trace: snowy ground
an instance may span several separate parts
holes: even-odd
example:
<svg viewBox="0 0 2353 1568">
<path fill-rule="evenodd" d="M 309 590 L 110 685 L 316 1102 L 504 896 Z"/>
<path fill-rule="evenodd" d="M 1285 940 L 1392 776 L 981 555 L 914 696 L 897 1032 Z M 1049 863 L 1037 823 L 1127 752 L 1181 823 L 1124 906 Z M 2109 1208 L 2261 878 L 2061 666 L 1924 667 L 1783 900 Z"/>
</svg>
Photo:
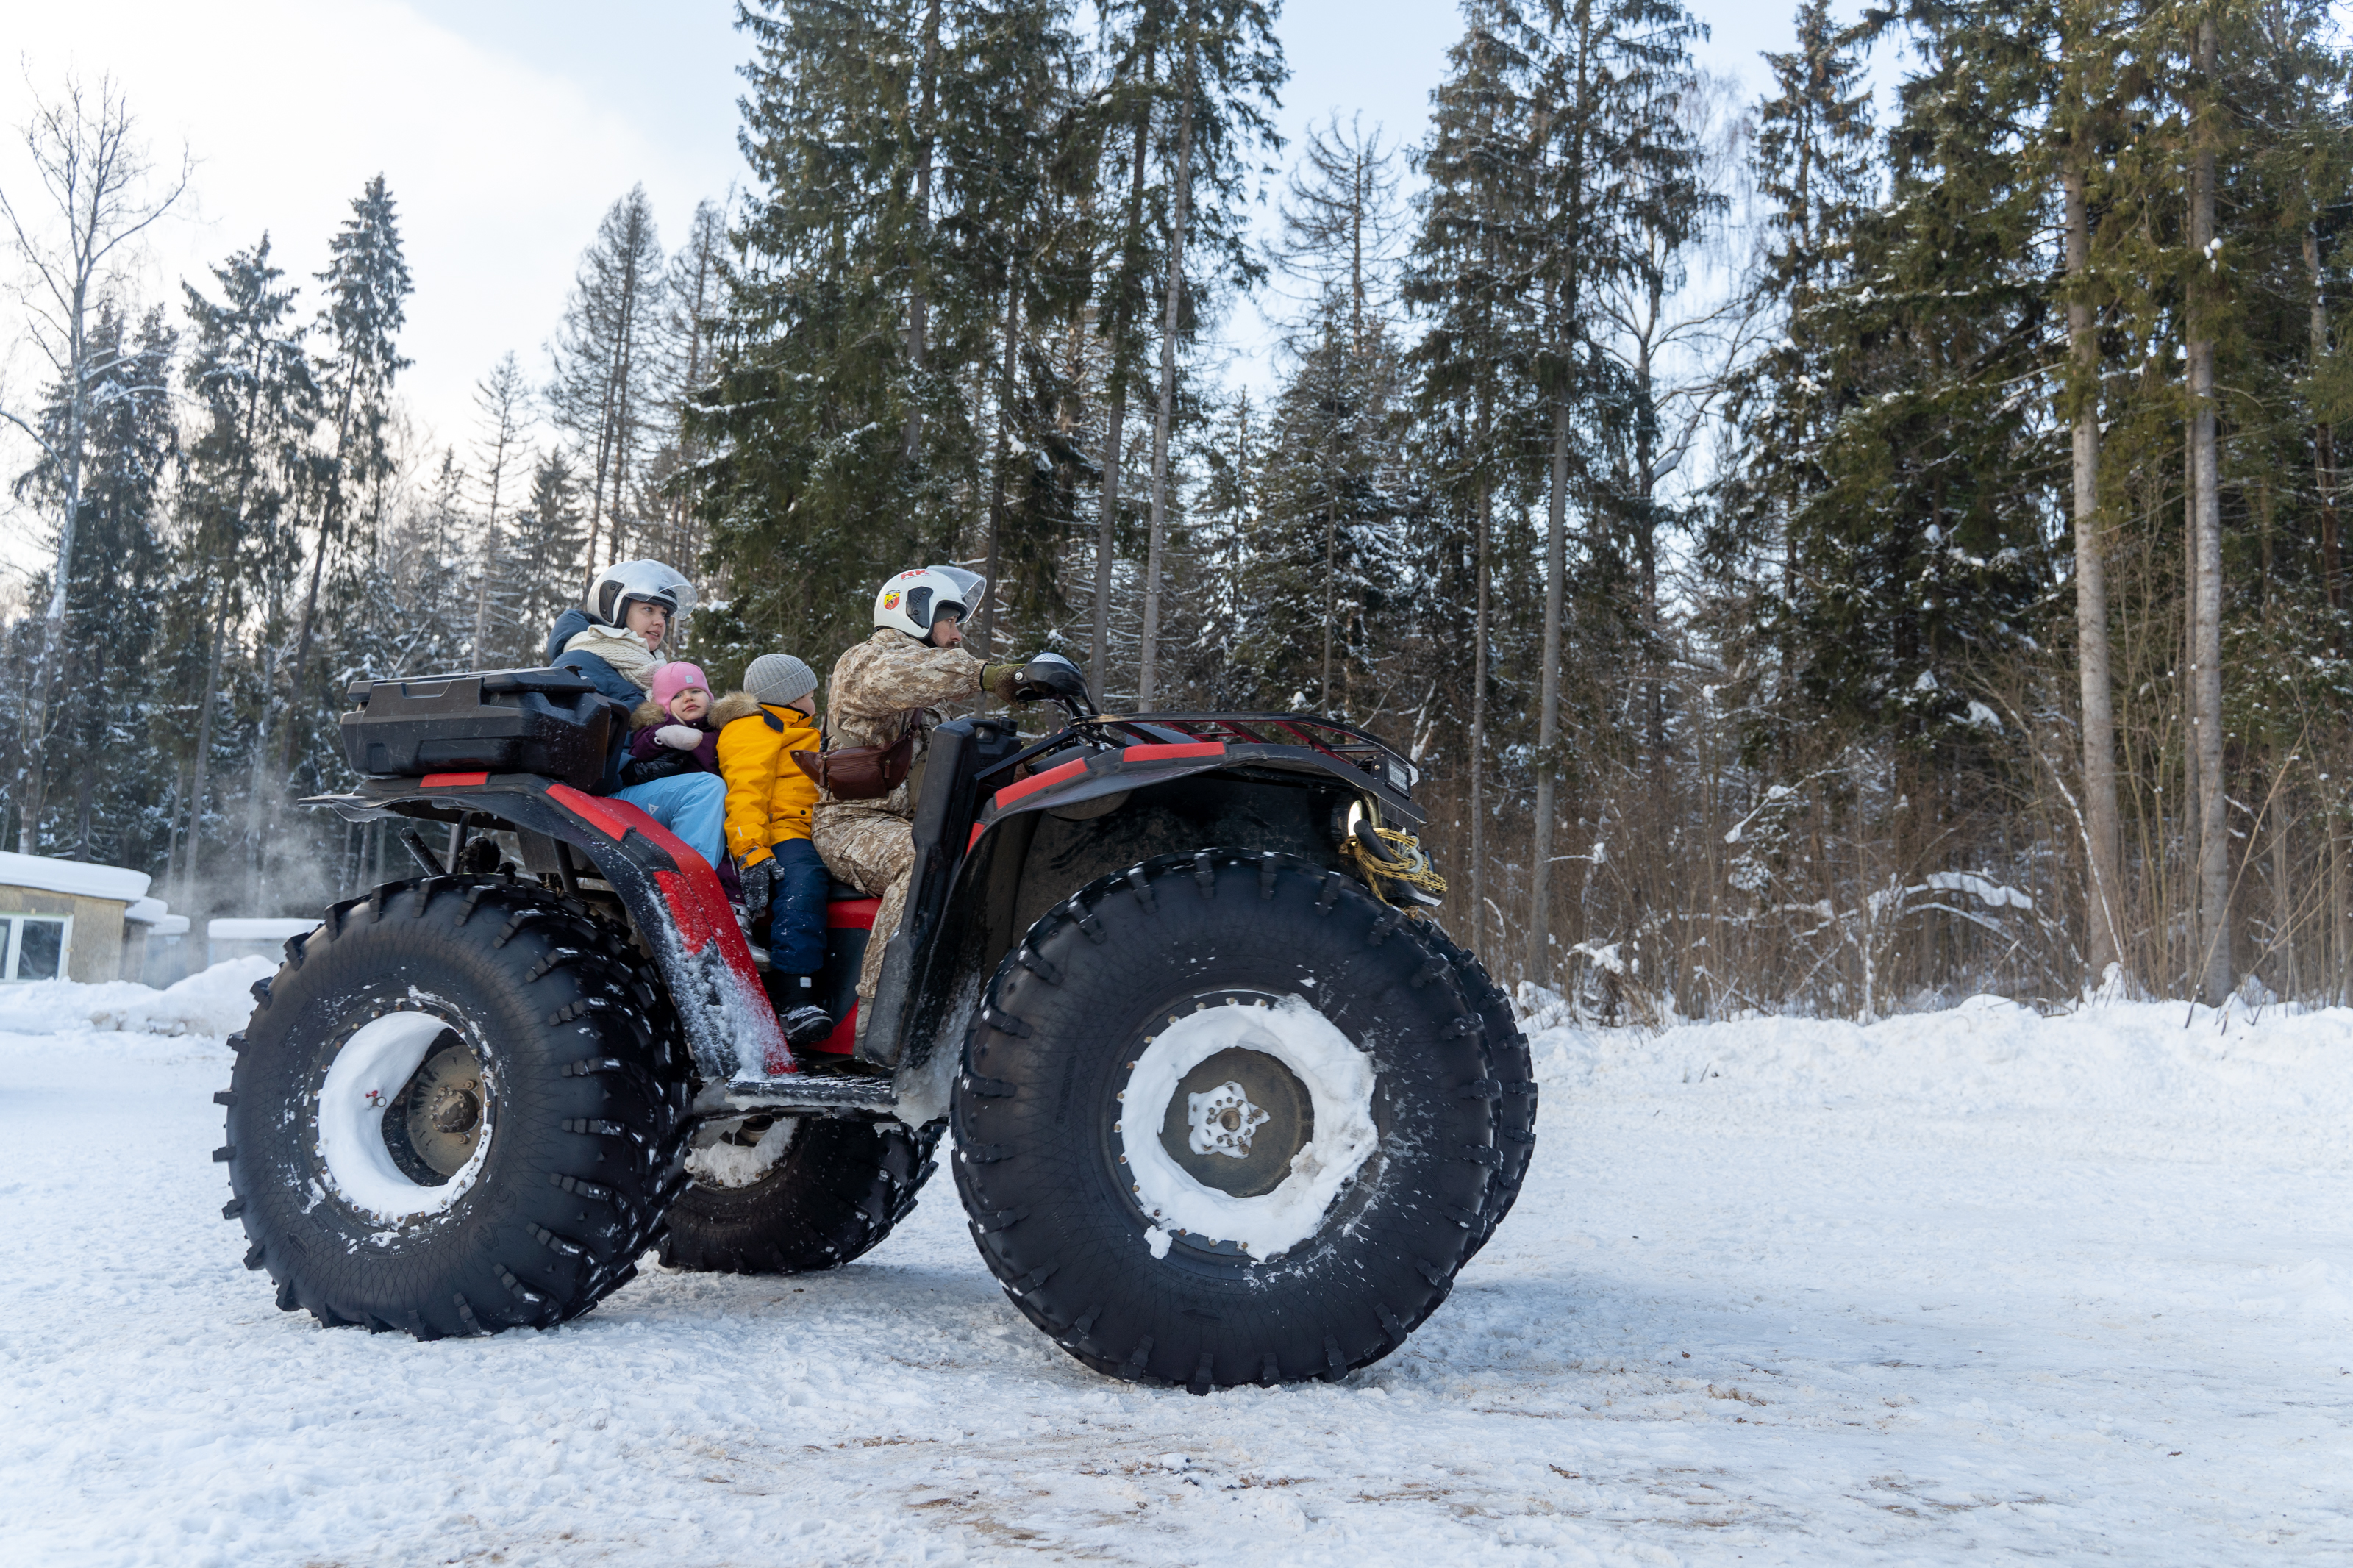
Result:
<svg viewBox="0 0 2353 1568">
<path fill-rule="evenodd" d="M 2353 1011 L 2218 1023 L 2178 1006 L 2122 1006 L 2050 1022 L 1996 1002 L 1872 1027 L 1768 1020 L 1635 1037 L 1545 1036 L 1543 1140 L 1526 1196 L 1443 1310 L 1399 1354 L 1344 1384 L 1192 1396 L 1107 1384 L 1065 1358 L 1019 1320 L 977 1262 L 944 1180 L 896 1237 L 856 1267 L 794 1281 L 647 1274 L 571 1327 L 427 1345 L 280 1315 L 217 1210 L 221 1030 L 248 974 L 203 976 L 174 995 L 49 984 L 0 998 L 0 1201 L 15 1242 L 0 1307 L 0 1563 L 405 1564 L 1119 1562 L 1255 1563 L 2083 1561 L 2347 1562 L 2353 1546 Z"/>
</svg>

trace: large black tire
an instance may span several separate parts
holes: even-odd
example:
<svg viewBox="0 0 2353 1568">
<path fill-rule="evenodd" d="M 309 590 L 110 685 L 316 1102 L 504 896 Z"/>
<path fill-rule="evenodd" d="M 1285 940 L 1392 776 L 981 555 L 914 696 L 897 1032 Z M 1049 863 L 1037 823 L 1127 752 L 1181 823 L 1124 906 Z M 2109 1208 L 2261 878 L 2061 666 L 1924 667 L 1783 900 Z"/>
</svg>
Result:
<svg viewBox="0 0 2353 1568">
<path fill-rule="evenodd" d="M 802 1117 L 777 1163 L 746 1185 L 724 1186 L 691 1177 L 669 1209 L 659 1261 L 678 1269 L 754 1274 L 810 1272 L 840 1267 L 879 1245 L 915 1205 L 918 1193 L 936 1167 L 932 1153 L 943 1129 L 937 1123 L 917 1131 L 900 1122 Z"/>
<path fill-rule="evenodd" d="M 957 1182 L 981 1254 L 1021 1311 L 1078 1360 L 1115 1378 L 1182 1384 L 1192 1389 L 1337 1377 L 1392 1352 L 1441 1303 L 1469 1251 L 1494 1169 L 1497 1090 L 1481 1026 L 1458 988 L 1456 971 L 1419 922 L 1380 903 L 1357 880 L 1292 856 L 1216 849 L 1158 858 L 1090 885 L 1039 921 L 994 976 L 953 1095 Z M 1369 1117 L 1378 1139 L 1303 1241 L 1256 1260 L 1229 1241 L 1160 1230 L 1141 1206 L 1125 1153 L 1145 1159 L 1152 1109 L 1122 1110 L 1138 1062 L 1184 1015 L 1252 999 L 1304 998 L 1370 1066 Z M 1167 1098 L 1161 1147 L 1174 1152 L 1180 1099 L 1198 1119 L 1214 1096 L 1183 1095 L 1187 1075 Z M 1279 1181 L 1295 1154 L 1271 1140 L 1283 1117 L 1266 1123 Z M 1226 1051 L 1192 1069 L 1222 1074 Z M 1242 1111 L 1264 1123 L 1269 1112 L 1251 1099 Z M 1123 1131 L 1122 1116 L 1141 1116 L 1136 1134 Z M 1217 1165 L 1194 1144 L 1198 1166 Z"/>
<path fill-rule="evenodd" d="M 235 1196 L 223 1214 L 243 1219 L 249 1268 L 269 1268 L 282 1310 L 307 1310 L 326 1325 L 405 1331 L 421 1339 L 555 1324 L 582 1313 L 632 1276 L 678 1181 L 687 1068 L 673 1014 L 652 974 L 614 929 L 540 889 L 497 877 L 440 877 L 388 886 L 329 909 L 322 928 L 290 942 L 279 974 L 254 986 L 258 1006 L 236 1047 L 224 1161 Z M 424 1060 L 405 1069 L 396 1051 L 372 1068 L 385 1042 L 423 1037 Z M 426 1163 L 467 1150 L 467 1163 L 447 1173 Z M 379 1077 L 378 1098 L 353 1099 L 353 1083 Z M 363 1207 L 371 1193 L 392 1209 Z"/>
<path fill-rule="evenodd" d="M 1539 1098 L 1529 1044 L 1517 1022 L 1505 992 L 1493 981 L 1477 959 L 1454 942 L 1432 921 L 1419 928 L 1432 947 L 1455 966 L 1457 984 L 1484 1026 L 1492 1072 L 1500 1090 L 1495 1143 L 1503 1162 L 1492 1173 L 1478 1223 L 1473 1226 L 1470 1256 L 1484 1246 L 1518 1198 L 1534 1152 Z"/>
</svg>

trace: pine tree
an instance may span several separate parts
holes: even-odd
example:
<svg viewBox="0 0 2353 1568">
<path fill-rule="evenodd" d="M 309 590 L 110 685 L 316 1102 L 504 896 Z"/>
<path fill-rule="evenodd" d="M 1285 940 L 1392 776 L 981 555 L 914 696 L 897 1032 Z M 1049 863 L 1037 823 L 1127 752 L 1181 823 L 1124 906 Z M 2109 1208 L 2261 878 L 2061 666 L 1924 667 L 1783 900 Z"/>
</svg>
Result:
<svg viewBox="0 0 2353 1568">
<path fill-rule="evenodd" d="M 1688 157 L 1687 139 L 1675 117 L 1675 98 L 1662 79 L 1688 72 L 1688 46 L 1700 28 L 1678 0 L 1546 0 L 1528 30 L 1533 128 L 1540 139 L 1532 215 L 1543 242 L 1533 259 L 1532 280 L 1541 292 L 1533 373 L 1535 391 L 1549 415 L 1547 522 L 1543 564 L 1546 589 L 1527 938 L 1528 973 L 1541 983 L 1551 975 L 1551 848 L 1563 755 L 1561 716 L 1566 598 L 1569 566 L 1567 530 L 1571 485 L 1589 480 L 1589 457 L 1573 439 L 1581 410 L 1608 414 L 1612 388 L 1588 341 L 1587 313 L 1600 282 L 1631 269 L 1641 230 L 1633 216 L 1646 194 Z M 1618 564 L 1599 549 L 1590 552 L 1605 573 Z"/>
<path fill-rule="evenodd" d="M 514 353 L 509 352 L 476 384 L 474 400 L 480 416 L 476 450 L 484 514 L 479 543 L 472 637 L 469 659 L 474 668 L 484 668 L 490 647 L 509 645 L 509 637 L 493 636 L 494 626 L 502 633 L 512 626 L 517 586 L 508 541 L 527 457 L 522 447 L 533 419 L 529 389 Z"/>
<path fill-rule="evenodd" d="M 58 432 L 71 424 L 77 390 L 81 406 L 75 542 L 56 655 L 58 688 L 71 701 L 47 709 L 48 732 L 29 738 L 26 765 L 42 776 L 19 797 L 28 814 L 47 805 L 48 820 L 27 824 L 36 840 L 82 859 L 136 865 L 150 860 L 169 787 L 148 732 L 153 676 L 149 661 L 157 639 L 169 561 L 161 516 L 164 485 L 178 449 L 170 384 L 177 337 L 157 309 L 132 322 L 111 300 L 100 302 L 88 331 L 79 388 L 59 387 L 39 424 Z M 62 507 L 68 475 L 56 457 L 46 454 L 14 487 L 16 497 L 46 510 Z"/>
<path fill-rule="evenodd" d="M 666 280 L 658 383 L 660 442 L 644 473 L 644 487 L 650 498 L 641 510 L 661 520 L 650 547 L 691 575 L 702 559 L 702 546 L 698 513 L 703 447 L 686 427 L 689 405 L 709 380 L 712 366 L 711 331 L 719 308 L 727 242 L 724 220 L 716 204 L 704 200 L 694 208 L 686 242 L 671 258 Z"/>
<path fill-rule="evenodd" d="M 266 234 L 259 245 L 212 269 L 222 298 L 217 305 L 192 286 L 184 286 L 193 340 L 183 376 L 200 410 L 175 499 L 185 544 L 168 645 L 175 651 L 170 685 L 195 696 L 192 723 L 174 727 L 192 741 L 169 861 L 180 879 L 179 903 L 186 904 L 199 872 L 216 745 L 237 707 L 224 685 L 230 630 L 267 606 L 273 573 L 282 584 L 286 541 L 298 490 L 309 479 L 308 441 L 320 415 L 320 396 L 294 310 L 295 290 L 281 286 Z"/>
<path fill-rule="evenodd" d="M 1274 402 L 1259 494 L 1259 524 L 1251 541 L 1254 562 L 1239 655 L 1259 676 L 1263 702 L 1284 708 L 1305 707 L 1361 721 L 1385 705 L 1394 678 L 1384 669 L 1382 628 L 1398 611 L 1391 595 L 1404 576 L 1400 522 L 1407 505 L 1396 459 L 1405 436 L 1401 368 L 1387 331 L 1377 321 L 1365 329 L 1361 351 L 1350 293 L 1335 289 L 1295 340 L 1296 367 Z"/>
<path fill-rule="evenodd" d="M 412 284 L 398 233 L 396 214 L 383 175 L 377 174 L 351 204 L 352 215 L 330 242 L 330 264 L 318 277 L 325 290 L 319 328 L 325 349 L 314 371 L 332 426 L 332 444 L 319 467 L 316 535 L 290 668 L 290 691 L 278 769 L 290 774 L 299 745 L 317 732 L 317 714 L 335 710 L 335 697 L 315 686 L 311 661 L 320 589 L 327 557 L 354 517 L 381 510 L 383 484 L 393 469 L 387 439 L 393 383 L 408 363 L 395 349 Z"/>
<path fill-rule="evenodd" d="M 1137 689 L 1139 709 L 1153 708 L 1158 652 L 1161 559 L 1167 529 L 1170 445 L 1176 402 L 1178 346 L 1201 320 L 1204 294 L 1221 280 L 1246 287 L 1262 273 L 1245 239 L 1240 212 L 1248 155 L 1259 145 L 1280 145 L 1268 115 L 1289 72 L 1272 31 L 1273 9 L 1261 0 L 1131 0 L 1110 10 L 1115 20 L 1124 9 L 1140 22 L 1154 9 L 1176 12 L 1150 30 L 1166 32 L 1175 135 L 1167 145 L 1167 240 L 1163 271 L 1158 383 L 1152 463 L 1150 535 L 1147 547 Z M 1187 247 L 1197 243 L 1210 264 L 1196 276 L 1187 273 Z"/>
<path fill-rule="evenodd" d="M 558 447 L 542 454 L 532 467 L 530 486 L 522 508 L 514 514 L 512 548 L 518 586 L 514 597 L 514 614 L 507 631 L 502 661 L 527 666 L 543 665 L 547 630 L 564 611 L 581 602 L 586 580 L 587 521 L 580 502 L 578 479 L 565 453 Z"/>
<path fill-rule="evenodd" d="M 94 93 L 69 78 L 57 100 L 37 103 L 22 133 L 27 162 L 51 213 L 30 213 L 0 192 L 0 208 L 12 247 L 25 266 L 31 343 L 48 366 L 58 395 L 38 425 L 1 406 L 0 415 L 35 442 L 51 471 L 56 524 L 47 604 L 19 732 L 29 737 L 17 773 L 18 848 L 27 854 L 39 849 L 46 771 L 30 761 L 44 752 L 52 720 L 47 706 L 57 676 L 76 555 L 92 395 L 109 367 L 94 355 L 93 326 L 114 290 L 121 254 L 172 207 L 187 186 L 187 162 L 159 194 L 147 189 L 154 172 L 139 141 L 128 105 L 103 79 Z M 44 230 L 62 229 L 62 244 L 50 240 Z"/>
<path fill-rule="evenodd" d="M 1419 158 L 1429 186 L 1402 292 L 1429 325 L 1408 356 L 1418 375 L 1418 409 L 1443 505 L 1432 510 L 1431 576 L 1448 586 L 1462 584 L 1472 602 L 1467 673 L 1452 661 L 1448 686 L 1472 691 L 1467 730 L 1461 742 L 1467 794 L 1469 881 L 1475 949 L 1482 949 L 1487 908 L 1489 703 L 1495 641 L 1491 589 L 1496 493 L 1513 481 L 1513 454 L 1526 447 L 1534 300 L 1530 273 L 1535 245 L 1533 171 L 1524 151 L 1530 135 L 1523 17 L 1509 0 L 1478 0 L 1466 7 L 1466 32 L 1449 53 L 1449 73 L 1437 90 L 1430 139 Z M 1461 646 L 1450 638 L 1440 641 L 1440 652 Z"/>
<path fill-rule="evenodd" d="M 1279 684 L 1298 673 L 1284 645 L 1316 659 L 1313 700 L 1323 711 L 1360 716 L 1380 701 L 1359 701 L 1354 689 L 1382 656 L 1369 635 L 1401 574 L 1399 531 L 1403 479 L 1396 461 L 1408 430 L 1401 367 L 1391 330 L 1387 271 L 1396 230 L 1395 180 L 1377 132 L 1341 134 L 1335 126 L 1312 133 L 1288 186 L 1275 258 L 1287 272 L 1316 283 L 1320 294 L 1290 338 L 1296 368 L 1273 406 L 1260 527 L 1266 554 L 1313 585 L 1309 593 L 1268 595 L 1282 602 L 1272 624 L 1251 628 L 1262 650 L 1253 662 Z"/>
<path fill-rule="evenodd" d="M 952 541 L 957 514 L 948 476 L 966 474 L 972 431 L 956 397 L 958 366 L 938 365 L 914 375 L 907 363 L 910 292 L 925 235 L 914 195 L 919 136 L 910 137 L 924 49 L 909 50 L 913 7 L 897 0 L 755 1 L 739 13 L 754 47 L 742 144 L 756 182 L 735 232 L 740 252 L 724 271 L 724 322 L 713 342 L 714 374 L 688 425 L 710 450 L 702 505 L 713 564 L 732 581 L 725 612 L 698 618 L 698 635 L 743 652 L 779 646 L 813 650 L 842 647 L 858 637 L 875 580 Z M 923 408 L 922 447 L 910 462 L 904 445 L 913 410 Z"/>
<path fill-rule="evenodd" d="M 650 204 L 642 185 L 636 185 L 607 210 L 590 246 L 583 253 L 551 353 L 554 372 L 545 397 L 554 421 L 576 441 L 589 481 L 589 555 L 593 564 L 602 539 L 607 564 L 622 559 L 624 537 L 638 521 L 634 505 L 645 449 L 659 402 L 656 380 L 665 268 Z"/>
<path fill-rule="evenodd" d="M 1317 303 L 1329 291 L 1341 290 L 1348 301 L 1350 331 L 1361 352 L 1368 328 L 1387 318 L 1393 300 L 1396 252 L 1404 226 L 1397 207 L 1396 150 L 1383 145 L 1381 126 L 1366 134 L 1358 118 L 1343 132 L 1335 111 L 1324 127 L 1312 129 L 1282 204 L 1277 258 L 1283 271 L 1312 285 Z"/>
<path fill-rule="evenodd" d="M 1746 458 L 1725 486 L 1726 500 L 1704 548 L 1718 580 L 1742 605 L 1736 613 L 1768 635 L 1753 652 L 1786 683 L 1794 657 L 1785 619 L 1796 597 L 1788 519 L 1823 489 L 1820 448 L 1834 401 L 1821 302 L 1842 287 L 1850 273 L 1852 239 L 1876 193 L 1870 87 L 1862 78 L 1865 29 L 1835 25 L 1827 0 L 1803 0 L 1796 14 L 1794 48 L 1765 56 L 1774 86 L 1758 106 L 1751 178 L 1765 206 L 1762 263 L 1756 286 L 1759 305 L 1782 329 L 1736 384 L 1728 411 Z"/>
<path fill-rule="evenodd" d="M 975 466 L 975 494 L 987 496 L 985 532 L 978 552 L 990 589 L 975 610 L 976 647 L 986 648 L 995 641 L 1000 570 L 1010 544 L 1028 564 L 1057 556 L 1052 539 L 1012 539 L 1043 519 L 1016 516 L 1029 489 L 1026 458 L 1040 438 L 1019 384 L 1024 348 L 1041 317 L 1073 297 L 1067 281 L 1039 265 L 1056 221 L 1067 149 L 1082 132 L 1074 119 L 1066 0 L 1029 0 L 1025 3 L 950 6 L 951 38 L 941 61 L 934 143 L 945 213 L 938 224 L 932 267 L 944 349 L 985 384 L 990 436 Z M 972 419 L 982 417 L 984 398 L 976 395 L 969 405 Z M 960 554 L 960 527 L 951 534 L 950 554 Z"/>
</svg>

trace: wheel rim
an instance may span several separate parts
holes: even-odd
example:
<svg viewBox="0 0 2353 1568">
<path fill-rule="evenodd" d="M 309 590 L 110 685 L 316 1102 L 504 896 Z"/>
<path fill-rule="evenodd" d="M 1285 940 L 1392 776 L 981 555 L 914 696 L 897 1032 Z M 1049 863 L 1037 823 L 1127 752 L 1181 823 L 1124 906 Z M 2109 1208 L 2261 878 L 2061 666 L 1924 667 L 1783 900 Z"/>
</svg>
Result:
<svg viewBox="0 0 2353 1568">
<path fill-rule="evenodd" d="M 1166 1257 L 1172 1245 L 1193 1252 L 1262 1262 L 1316 1235 L 1335 1197 L 1353 1184 L 1379 1142 L 1371 1112 L 1375 1076 L 1370 1059 L 1304 998 L 1261 991 L 1229 989 L 1201 993 L 1160 1009 L 1137 1037 L 1113 1128 L 1112 1153 L 1154 1256 Z"/>
<path fill-rule="evenodd" d="M 401 1224 L 446 1211 L 471 1188 L 492 1143 L 496 1096 L 481 1058 L 451 1021 L 436 1013 L 404 1009 L 377 1017 L 353 1030 L 332 1058 L 317 1094 L 317 1153 L 326 1184 L 344 1203 L 376 1218 Z"/>
</svg>

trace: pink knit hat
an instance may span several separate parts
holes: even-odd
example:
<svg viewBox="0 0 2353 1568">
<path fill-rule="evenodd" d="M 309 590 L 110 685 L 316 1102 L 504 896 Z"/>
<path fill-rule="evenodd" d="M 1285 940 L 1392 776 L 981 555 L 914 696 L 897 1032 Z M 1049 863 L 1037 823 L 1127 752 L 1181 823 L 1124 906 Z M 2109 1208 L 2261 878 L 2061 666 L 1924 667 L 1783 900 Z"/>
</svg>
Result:
<svg viewBox="0 0 2353 1568">
<path fill-rule="evenodd" d="M 709 686 L 705 674 L 697 665 L 684 661 L 671 661 L 664 665 L 653 674 L 649 689 L 650 699 L 667 714 L 672 700 L 683 690 L 691 687 L 700 687 L 708 691 Z"/>
</svg>

